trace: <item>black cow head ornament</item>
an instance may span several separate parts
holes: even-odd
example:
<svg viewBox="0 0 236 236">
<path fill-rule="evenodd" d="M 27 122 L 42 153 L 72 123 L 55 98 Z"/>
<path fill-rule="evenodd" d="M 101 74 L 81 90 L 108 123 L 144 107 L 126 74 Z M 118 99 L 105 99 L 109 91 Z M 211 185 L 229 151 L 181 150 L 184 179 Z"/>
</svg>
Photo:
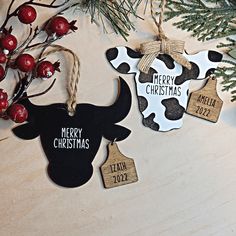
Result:
<svg viewBox="0 0 236 236">
<path fill-rule="evenodd" d="M 75 116 L 69 116 L 66 105 L 59 103 L 46 106 L 40 106 L 32 104 L 28 99 L 22 100 L 22 104 L 26 107 L 29 113 L 28 122 L 13 129 L 14 134 L 18 137 L 26 140 L 33 139 L 39 136 L 41 141 L 42 146 L 49 162 L 48 169 L 48 174 L 52 181 L 61 186 L 68 187 L 77 187 L 83 185 L 91 178 L 93 171 L 92 162 L 99 148 L 101 142 L 102 136 L 111 141 L 116 140 L 122 140 L 129 136 L 131 130 L 115 124 L 125 118 L 129 112 L 131 105 L 131 93 L 129 87 L 121 77 L 119 83 L 120 86 L 118 98 L 113 105 L 107 107 L 97 106 L 90 104 L 77 104 Z"/>
</svg>

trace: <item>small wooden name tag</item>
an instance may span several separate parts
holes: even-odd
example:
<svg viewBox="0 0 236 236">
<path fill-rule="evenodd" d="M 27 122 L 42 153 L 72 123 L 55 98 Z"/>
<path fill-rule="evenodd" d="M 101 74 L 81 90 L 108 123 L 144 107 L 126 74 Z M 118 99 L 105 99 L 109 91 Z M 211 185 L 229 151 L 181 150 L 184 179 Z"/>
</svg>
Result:
<svg viewBox="0 0 236 236">
<path fill-rule="evenodd" d="M 191 93 L 188 105 L 186 112 L 191 115 L 213 122 L 217 122 L 220 114 L 223 103 L 223 102 L 218 96 L 216 88 L 217 82 L 216 78 L 210 77 L 209 78 L 205 87 L 199 90 L 192 93 Z"/>
<path fill-rule="evenodd" d="M 138 178 L 135 166 L 134 160 L 125 156 L 120 152 L 116 143 L 109 143 L 108 146 L 108 157 L 104 164 L 101 167 L 101 171 L 105 188 L 109 188 L 116 187 L 132 183 L 138 181 Z"/>
</svg>

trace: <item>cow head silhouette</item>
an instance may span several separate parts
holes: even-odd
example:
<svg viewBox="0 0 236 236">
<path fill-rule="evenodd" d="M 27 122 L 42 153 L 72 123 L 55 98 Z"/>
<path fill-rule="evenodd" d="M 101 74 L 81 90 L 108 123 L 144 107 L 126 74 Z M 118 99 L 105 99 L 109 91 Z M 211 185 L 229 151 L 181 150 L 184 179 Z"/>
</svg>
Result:
<svg viewBox="0 0 236 236">
<path fill-rule="evenodd" d="M 142 55 L 138 52 L 126 47 L 116 47 L 108 50 L 106 54 L 107 59 L 118 72 L 125 74 L 135 74 L 135 79 L 138 99 L 139 109 L 143 116 L 143 124 L 155 131 L 167 131 L 181 127 L 183 122 L 183 115 L 187 105 L 190 80 L 204 79 L 214 71 L 218 64 L 222 59 L 222 54 L 215 51 L 206 50 L 193 55 L 189 55 L 185 53 L 183 55 L 192 65 L 191 71 L 178 64 L 168 55 L 164 54 L 160 54 L 153 62 L 148 74 L 144 74 L 138 70 L 137 65 Z"/>
<path fill-rule="evenodd" d="M 84 184 L 91 178 L 93 171 L 92 161 L 93 161 L 101 143 L 102 136 L 111 141 L 117 140 L 117 141 L 125 139 L 130 134 L 130 130 L 116 124 L 126 117 L 129 112 L 131 105 L 131 94 L 128 86 L 124 80 L 120 78 L 119 83 L 120 87 L 119 96 L 113 105 L 107 107 L 97 106 L 90 104 L 77 104 L 76 111 L 74 116 L 69 116 L 66 105 L 59 103 L 46 106 L 40 106 L 32 104 L 28 99 L 22 100 L 22 104 L 27 108 L 29 113 L 28 122 L 13 129 L 14 134 L 18 137 L 26 140 L 33 139 L 39 136 L 41 141 L 42 146 L 49 162 L 48 167 L 48 176 L 57 184 L 66 187 L 77 187 Z"/>
</svg>

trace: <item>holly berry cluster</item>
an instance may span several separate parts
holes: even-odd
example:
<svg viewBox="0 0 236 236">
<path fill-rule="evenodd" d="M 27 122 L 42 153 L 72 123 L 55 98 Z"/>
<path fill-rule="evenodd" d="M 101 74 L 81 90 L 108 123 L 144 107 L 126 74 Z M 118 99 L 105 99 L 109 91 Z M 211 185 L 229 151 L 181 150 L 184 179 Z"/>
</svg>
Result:
<svg viewBox="0 0 236 236">
<path fill-rule="evenodd" d="M 0 89 L 0 118 L 6 119 L 10 119 L 17 123 L 23 123 L 28 117 L 28 113 L 25 107 L 19 102 L 26 97 L 26 91 L 33 80 L 34 79 L 38 78 L 46 80 L 52 77 L 56 71 L 60 71 L 60 65 L 59 61 L 53 63 L 42 57 L 45 50 L 55 41 L 68 34 L 70 30 L 74 31 L 78 29 L 75 25 L 76 21 L 68 22 L 68 20 L 59 14 L 49 19 L 40 29 L 37 25 L 33 34 L 32 23 L 37 19 L 37 10 L 31 5 L 35 5 L 43 7 L 51 7 L 55 8 L 63 5 L 64 4 L 57 5 L 53 5 L 55 1 L 48 5 L 34 2 L 34 0 L 30 0 L 28 4 L 24 3 L 17 8 L 14 12 L 10 13 L 10 10 L 15 0 L 12 0 L 7 13 L 7 17 L 0 29 L 0 81 L 2 81 L 6 76 L 9 69 L 16 71 L 19 77 L 19 81 L 15 89 L 13 96 L 9 99 L 7 93 L 2 89 Z M 18 41 L 16 36 L 12 34 L 13 28 L 6 29 L 7 22 L 12 16 L 16 16 L 22 24 L 30 25 L 30 34 L 29 36 L 22 45 L 18 45 Z M 46 33 L 46 38 L 43 42 L 32 44 L 33 40 L 42 32 Z M 41 52 L 37 58 L 27 52 L 37 48 L 41 48 Z"/>
<path fill-rule="evenodd" d="M 2 89 L 0 89 L 0 117 L 6 120 L 10 118 L 12 120 L 17 123 L 21 123 L 25 121 L 28 117 L 28 112 L 25 107 L 21 104 L 13 103 L 9 108 L 8 105 L 8 96 L 6 92 Z"/>
</svg>

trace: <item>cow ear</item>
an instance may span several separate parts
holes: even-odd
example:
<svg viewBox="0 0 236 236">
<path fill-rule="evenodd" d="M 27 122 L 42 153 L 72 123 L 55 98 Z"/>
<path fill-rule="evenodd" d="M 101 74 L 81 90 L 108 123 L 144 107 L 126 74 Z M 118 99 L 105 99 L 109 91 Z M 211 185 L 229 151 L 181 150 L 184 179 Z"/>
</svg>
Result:
<svg viewBox="0 0 236 236">
<path fill-rule="evenodd" d="M 195 54 L 191 55 L 186 54 L 184 55 L 192 65 L 192 68 L 190 72 L 189 73 L 193 74 L 190 76 L 188 75 L 189 79 L 191 77 L 194 79 L 203 79 L 210 75 L 210 74 L 214 73 L 215 69 L 217 68 L 219 63 L 222 61 L 223 55 L 220 53 L 216 51 L 208 50 L 204 50 L 206 51 L 201 51 Z"/>
<path fill-rule="evenodd" d="M 128 74 L 137 73 L 138 71 L 137 65 L 139 61 L 142 56 L 139 52 L 135 51 L 130 48 L 126 47 L 114 47 L 116 48 L 111 48 L 106 51 L 106 57 L 109 62 L 110 62 L 114 69 L 123 74 Z"/>
<path fill-rule="evenodd" d="M 39 136 L 39 131 L 31 124 L 33 123 L 28 123 L 21 125 L 12 129 L 12 132 L 18 137 L 25 140 L 30 140 L 35 138 Z"/>
<path fill-rule="evenodd" d="M 103 128 L 103 136 L 107 139 L 111 141 L 120 141 L 125 139 L 130 135 L 131 131 L 128 129 L 124 127 L 117 125 L 109 125 L 111 126 L 107 126 Z"/>
</svg>

